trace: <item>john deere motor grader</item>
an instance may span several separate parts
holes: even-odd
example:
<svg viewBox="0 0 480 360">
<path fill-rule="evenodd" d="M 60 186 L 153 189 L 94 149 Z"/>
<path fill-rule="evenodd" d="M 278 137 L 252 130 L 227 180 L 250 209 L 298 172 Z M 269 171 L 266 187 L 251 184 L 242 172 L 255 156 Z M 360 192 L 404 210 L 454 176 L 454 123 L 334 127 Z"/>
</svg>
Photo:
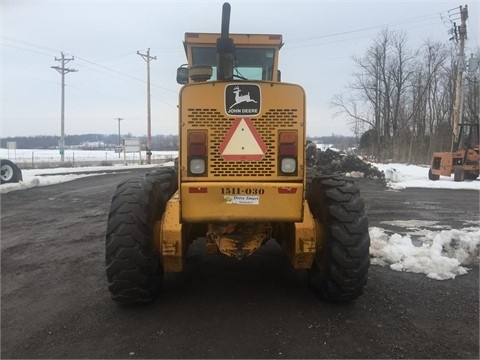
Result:
<svg viewBox="0 0 480 360">
<path fill-rule="evenodd" d="M 205 242 L 207 254 L 223 254 L 240 260 L 253 253 L 271 238 L 280 243 L 294 269 L 307 269 L 313 287 L 321 298 L 332 301 L 349 301 L 359 297 L 366 283 L 369 264 L 369 245 L 368 222 L 358 188 L 351 182 L 337 176 L 317 176 L 313 170 L 306 168 L 305 157 L 306 134 L 305 121 L 306 104 L 304 90 L 298 85 L 279 82 L 278 57 L 282 42 L 282 35 L 265 35 L 229 34 L 230 4 L 224 3 L 220 34 L 186 33 L 184 43 L 188 64 L 178 68 L 177 81 L 183 85 L 179 95 L 179 125 L 180 147 L 178 162 L 175 167 L 154 170 L 142 178 L 128 180 L 119 184 L 112 200 L 106 232 L 106 270 L 109 289 L 114 300 L 123 304 L 150 302 L 157 294 L 164 272 L 178 272 L 184 269 L 189 245 L 199 237 Z"/>
</svg>

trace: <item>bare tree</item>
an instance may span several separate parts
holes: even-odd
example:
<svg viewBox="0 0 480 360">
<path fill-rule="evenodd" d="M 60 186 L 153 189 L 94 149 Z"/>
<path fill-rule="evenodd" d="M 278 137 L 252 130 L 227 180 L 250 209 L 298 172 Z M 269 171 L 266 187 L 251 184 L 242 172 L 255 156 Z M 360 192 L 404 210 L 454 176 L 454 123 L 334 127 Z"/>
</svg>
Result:
<svg viewBox="0 0 480 360">
<path fill-rule="evenodd" d="M 343 94 L 335 95 L 330 104 L 338 109 L 338 114 L 346 115 L 351 120 L 350 124 L 358 128 L 359 121 L 375 131 L 370 133 L 374 135 L 374 155 L 380 160 L 391 154 L 392 120 L 392 97 L 394 90 L 394 82 L 392 78 L 394 74 L 391 49 L 394 43 L 398 49 L 403 49 L 404 42 L 401 35 L 397 40 L 393 41 L 396 35 L 388 30 L 384 30 L 374 39 L 374 43 L 370 46 L 362 57 L 354 56 L 353 60 L 357 70 L 352 74 L 353 80 L 347 87 L 349 91 L 348 101 Z M 398 108 L 396 114 L 400 113 Z"/>
<path fill-rule="evenodd" d="M 392 48 L 391 59 L 389 63 L 389 72 L 392 83 L 392 95 L 389 100 L 390 104 L 391 113 L 390 117 L 391 121 L 391 132 L 392 140 L 391 149 L 393 158 L 397 158 L 401 156 L 402 150 L 404 146 L 404 141 L 409 138 L 404 136 L 408 125 L 409 115 L 405 112 L 407 99 L 406 94 L 410 84 L 410 78 L 412 78 L 414 73 L 414 61 L 418 53 L 407 48 L 407 37 L 404 32 L 392 33 Z"/>
<path fill-rule="evenodd" d="M 404 32 L 397 32 L 386 29 L 380 32 L 362 56 L 352 56 L 355 67 L 351 82 L 346 86 L 345 92 L 333 96 L 330 105 L 338 110 L 336 114 L 345 116 L 355 135 L 361 139 L 360 132 L 369 135 L 363 141 L 377 160 L 391 159 L 408 162 L 429 162 L 433 151 L 445 150 L 451 143 L 453 106 L 455 91 L 455 78 L 457 63 L 456 49 L 453 45 L 427 40 L 417 51 L 408 48 L 407 37 Z M 464 119 L 473 122 L 479 122 L 480 113 L 480 69 L 477 75 L 470 75 L 466 84 L 464 100 Z M 480 50 L 477 48 L 477 56 L 480 56 Z"/>
<path fill-rule="evenodd" d="M 480 57 L 480 48 L 476 48 L 476 54 L 472 53 L 469 60 L 469 64 L 467 74 L 465 79 L 463 119 L 465 123 L 480 123 L 480 64 L 478 64 Z"/>
</svg>

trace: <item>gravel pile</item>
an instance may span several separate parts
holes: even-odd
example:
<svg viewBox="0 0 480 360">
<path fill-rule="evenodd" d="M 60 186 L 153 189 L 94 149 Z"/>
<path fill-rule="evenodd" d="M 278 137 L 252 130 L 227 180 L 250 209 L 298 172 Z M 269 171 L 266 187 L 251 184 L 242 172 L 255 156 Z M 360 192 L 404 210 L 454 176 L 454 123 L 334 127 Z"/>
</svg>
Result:
<svg viewBox="0 0 480 360">
<path fill-rule="evenodd" d="M 315 168 L 315 170 L 323 174 L 341 174 L 352 177 L 361 178 L 366 178 L 378 180 L 385 182 L 385 177 L 384 173 L 357 156 L 347 155 L 328 149 L 326 151 L 322 151 L 316 148 L 316 145 L 312 143 L 307 145 L 306 151 L 307 159 L 307 165 Z"/>
</svg>

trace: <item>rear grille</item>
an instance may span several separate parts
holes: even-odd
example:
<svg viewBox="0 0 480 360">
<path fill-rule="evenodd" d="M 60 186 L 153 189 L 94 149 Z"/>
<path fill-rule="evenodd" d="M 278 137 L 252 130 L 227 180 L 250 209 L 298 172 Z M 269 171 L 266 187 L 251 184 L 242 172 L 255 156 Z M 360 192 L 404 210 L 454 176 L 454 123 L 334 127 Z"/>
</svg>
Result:
<svg viewBox="0 0 480 360">
<path fill-rule="evenodd" d="M 233 119 L 225 116 L 215 109 L 188 109 L 188 127 L 194 129 L 208 129 L 209 133 L 209 176 L 218 177 L 245 177 L 260 178 L 276 176 L 277 170 L 276 166 L 277 130 L 282 129 L 289 129 L 296 128 L 299 122 L 297 109 L 271 109 L 265 112 L 259 117 L 252 117 L 251 121 L 268 149 L 262 161 L 224 161 L 219 152 L 219 149 L 227 133 L 233 124 Z"/>
</svg>

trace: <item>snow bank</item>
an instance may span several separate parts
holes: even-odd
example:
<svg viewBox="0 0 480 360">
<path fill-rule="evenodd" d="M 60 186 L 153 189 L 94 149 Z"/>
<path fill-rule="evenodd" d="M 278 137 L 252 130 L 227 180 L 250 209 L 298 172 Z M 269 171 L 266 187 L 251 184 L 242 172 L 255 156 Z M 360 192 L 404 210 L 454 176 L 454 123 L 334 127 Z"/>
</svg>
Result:
<svg viewBox="0 0 480 360">
<path fill-rule="evenodd" d="M 4 194 L 12 191 L 28 189 L 39 186 L 44 186 L 57 184 L 78 179 L 83 177 L 100 175 L 113 172 L 120 173 L 136 168 L 142 168 L 147 169 L 152 167 L 167 166 L 173 166 L 174 162 L 167 162 L 160 165 L 128 165 L 98 166 L 88 167 L 66 168 L 42 169 L 32 169 L 22 170 L 22 174 L 23 180 L 18 183 L 6 183 L 0 185 L 0 194 Z"/>
<path fill-rule="evenodd" d="M 467 265 L 479 265 L 480 229 L 476 228 L 459 230 L 444 230 L 437 232 L 425 230 L 424 242 L 419 246 L 414 245 L 409 235 L 387 234 L 384 229 L 373 227 L 369 229 L 371 239 L 370 253 L 373 265 L 390 266 L 391 270 L 421 273 L 432 279 L 439 280 L 452 279 L 459 275 L 467 274 Z"/>
<path fill-rule="evenodd" d="M 462 182 L 457 182 L 453 181 L 453 176 L 450 177 L 440 176 L 440 179 L 436 181 L 432 181 L 428 179 L 429 166 L 422 166 L 399 164 L 381 164 L 375 163 L 374 166 L 384 172 L 387 182 L 387 186 L 393 189 L 402 189 L 415 187 L 418 188 L 422 188 L 467 189 L 480 190 L 480 179 L 474 180 L 466 180 Z"/>
</svg>

